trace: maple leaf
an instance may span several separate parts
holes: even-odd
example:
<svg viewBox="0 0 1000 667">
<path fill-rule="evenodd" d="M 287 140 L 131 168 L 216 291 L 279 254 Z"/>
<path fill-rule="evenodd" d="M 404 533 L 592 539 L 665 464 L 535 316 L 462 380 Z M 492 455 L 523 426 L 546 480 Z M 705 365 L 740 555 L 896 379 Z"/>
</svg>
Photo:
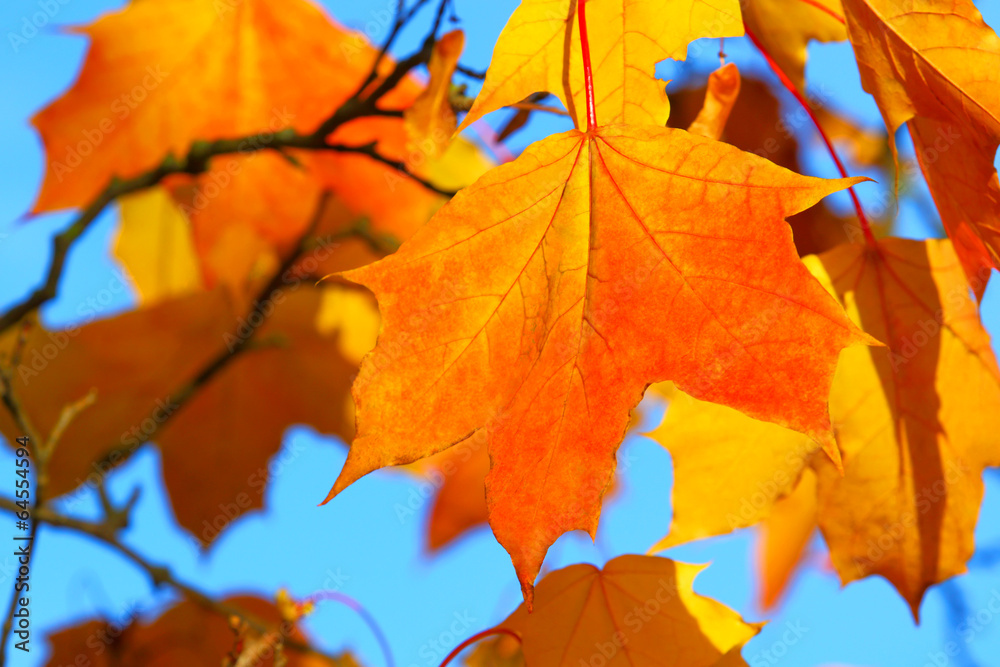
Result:
<svg viewBox="0 0 1000 667">
<path fill-rule="evenodd" d="M 1000 39 L 983 21 L 976 7 L 968 0 L 944 3 L 931 0 L 843 0 L 848 32 L 856 55 L 864 89 L 874 96 L 892 136 L 903 123 L 908 124 L 919 162 L 946 229 L 963 264 L 971 287 L 981 299 L 992 269 L 1000 265 L 1000 182 L 992 161 L 1000 142 Z"/>
<path fill-rule="evenodd" d="M 230 4 L 207 0 L 165 0 L 161 2 L 136 2 L 77 31 L 88 36 L 92 42 L 78 79 L 68 91 L 32 120 L 44 140 L 48 157 L 45 179 L 33 211 L 38 212 L 85 205 L 114 177 L 129 178 L 154 167 L 168 154 L 184 155 L 193 142 L 294 128 L 301 132 L 310 132 L 353 93 L 376 54 L 364 39 L 341 29 L 310 2 L 295 0 L 277 5 L 266 0 L 251 0 Z"/>
<path fill-rule="evenodd" d="M 168 184 L 126 197 L 121 206 L 122 223 L 115 252 L 146 298 L 200 288 L 210 289 L 222 284 L 242 293 L 254 285 L 254 279 L 275 271 L 281 257 L 292 251 L 316 213 L 316 202 L 325 190 L 321 179 L 273 154 L 259 153 L 246 157 L 235 157 L 197 180 L 173 179 Z M 445 199 L 407 178 L 391 186 L 392 199 L 352 197 L 349 204 L 341 197 L 330 197 L 321 212 L 315 234 L 320 250 L 309 257 L 310 274 L 323 275 L 367 264 L 393 251 L 431 216 Z M 493 165 L 476 146 L 459 137 L 441 157 L 425 164 L 432 181 L 457 189 L 469 183 Z M 379 188 L 388 183 L 382 175 L 373 174 Z M 218 174 L 225 174 L 224 188 L 219 186 Z"/>
<path fill-rule="evenodd" d="M 854 319 L 889 346 L 859 355 L 850 349 L 842 356 L 845 389 L 831 394 L 831 412 L 838 425 L 838 438 L 844 457 L 844 477 L 816 458 L 819 481 L 818 517 L 835 566 L 845 583 L 876 572 L 887 578 L 905 598 L 917 618 L 920 602 L 927 587 L 962 572 L 974 549 L 973 533 L 983 494 L 981 474 L 984 466 L 1000 464 L 995 435 L 1000 431 L 1000 372 L 975 302 L 971 300 L 953 246 L 946 241 L 885 239 L 874 250 L 859 245 L 843 246 L 818 257 L 835 290 Z"/>
<path fill-rule="evenodd" d="M 757 36 L 763 46 L 800 91 L 804 91 L 805 83 L 804 79 L 808 44 L 811 40 L 826 42 L 846 40 L 847 36 L 843 23 L 833 16 L 842 14 L 841 0 L 813 0 L 807 3 L 800 0 L 745 0 L 741 5 L 743 19 L 749 30 Z M 814 2 L 829 11 L 813 6 Z"/>
<path fill-rule="evenodd" d="M 600 570 L 589 564 L 577 564 L 550 573 L 539 583 L 533 612 L 525 602 L 496 628 L 514 631 L 520 638 L 525 663 L 537 667 L 555 667 L 568 664 L 590 664 L 593 655 L 604 655 L 606 667 L 615 667 L 653 662 L 660 665 L 693 667 L 745 664 L 739 657 L 740 647 L 759 632 L 761 625 L 745 623 L 736 612 L 716 601 L 695 594 L 692 589 L 694 578 L 704 567 L 655 557 L 626 555 L 611 560 Z"/>
<path fill-rule="evenodd" d="M 49 151 L 48 173 L 35 209 L 39 211 L 84 204 L 114 177 L 131 177 L 158 164 L 168 154 L 186 152 L 193 142 L 292 128 L 300 132 L 312 131 L 360 87 L 377 53 L 364 38 L 341 29 L 308 3 L 296 0 L 278 11 L 264 0 L 250 0 L 232 8 L 210 0 L 169 0 L 163 3 L 135 4 L 84 29 L 93 42 L 77 84 L 34 119 Z M 175 174 L 164 184 L 189 218 L 205 286 L 242 283 L 249 268 L 270 254 L 284 255 L 306 227 L 320 192 L 329 189 L 349 212 L 349 221 L 366 218 L 378 234 L 404 240 L 442 204 L 445 198 L 388 166 L 360 154 L 290 150 L 281 155 L 260 150 L 266 147 L 266 134 L 259 144 L 248 142 L 245 152 L 214 158 L 207 172 L 196 177 Z M 341 124 L 328 139 L 346 145 L 377 145 L 379 154 L 446 188 L 465 186 L 489 164 L 465 142 L 447 151 L 408 146 L 403 118 L 366 116 Z M 168 74 L 161 84 L 140 90 L 116 119 L 99 117 L 126 103 L 115 98 L 130 80 L 142 81 L 148 62 L 159 62 Z M 378 103 L 403 109 L 419 99 L 421 88 L 412 77 L 406 77 Z M 93 137 L 77 167 L 66 167 L 68 156 L 85 150 L 75 145 L 82 137 Z M 240 62 L 246 74 L 235 77 L 222 74 L 230 62 Z M 381 60 L 380 75 L 393 68 L 391 58 Z M 339 269 L 363 264 L 340 262 Z M 455 42 L 447 35 L 443 47 Z M 185 17 L 181 30 L 177 16 Z"/>
<path fill-rule="evenodd" d="M 683 61 L 689 44 L 698 38 L 731 37 L 743 34 L 738 0 L 674 0 L 667 5 L 653 0 L 602 0 L 591 4 L 590 54 L 595 66 L 593 72 L 594 84 L 603 94 L 596 101 L 596 110 L 603 123 L 647 124 L 663 126 L 669 114 L 669 105 L 664 89 L 665 84 L 654 77 L 653 64 L 667 58 Z M 487 113 L 518 102 L 537 92 L 550 92 L 560 99 L 579 129 L 582 125 L 585 91 L 579 31 L 576 20 L 576 0 L 522 0 L 499 37 L 481 90 L 459 129 L 464 128 Z"/>
<path fill-rule="evenodd" d="M 711 537 L 759 524 L 761 529 L 757 545 L 757 564 L 759 600 L 762 608 L 772 608 L 785 590 L 809 539 L 816 529 L 816 477 L 809 464 L 817 450 L 817 445 L 800 434 L 770 423 L 753 420 L 727 407 L 696 400 L 673 388 L 670 382 L 654 386 L 663 395 L 665 387 L 670 402 L 662 423 L 648 435 L 669 450 L 673 461 L 675 482 L 672 492 L 673 516 L 668 534 L 648 550 L 653 553 L 695 540 Z"/>
<path fill-rule="evenodd" d="M 909 604 L 915 616 L 927 587 L 962 572 L 973 550 L 973 533 L 983 492 L 982 468 L 1000 463 L 994 440 L 1000 426 L 1000 372 L 952 245 L 948 241 L 889 239 L 879 240 L 877 248 L 845 244 L 805 262 L 845 305 L 850 316 L 889 347 L 844 350 L 833 385 L 829 404 L 843 458 L 843 476 L 814 451 L 815 445 L 801 436 L 777 426 L 748 419 L 731 410 L 708 404 L 679 401 L 655 435 L 673 453 L 676 469 L 674 527 L 656 549 L 750 525 L 772 514 L 775 501 L 789 492 L 808 464 L 819 479 L 814 513 L 829 546 L 834 566 L 845 583 L 873 574 L 886 576 Z M 800 518 L 798 530 L 783 527 L 803 541 L 808 528 Z M 706 488 L 711 489 L 712 503 L 704 502 Z"/>
<path fill-rule="evenodd" d="M 164 185 L 188 219 L 198 262 L 207 288 L 222 284 L 236 286 L 245 285 L 252 268 L 262 263 L 261 270 L 276 268 L 278 256 L 285 256 L 294 250 L 314 215 L 324 187 L 311 171 L 291 165 L 280 155 L 264 152 L 243 156 L 219 157 L 210 172 L 196 178 L 174 178 Z"/>
<path fill-rule="evenodd" d="M 328 322 L 320 332 L 324 291 L 295 284 L 265 301 L 248 316 L 225 290 L 204 291 L 166 300 L 126 314 L 65 331 L 47 331 L 37 326 L 28 337 L 19 366 L 14 371 L 16 390 L 24 409 L 38 427 L 48 433 L 64 407 L 95 389 L 98 400 L 68 426 L 49 464 L 49 491 L 54 496 L 65 494 L 82 485 L 91 485 L 140 446 L 153 433 L 162 455 L 163 474 L 178 522 L 207 545 L 238 516 L 261 505 L 269 473 L 268 460 L 278 451 L 284 429 L 295 423 L 312 424 L 317 430 L 349 438 L 354 430 L 348 389 L 356 370 L 357 342 L 342 350 L 337 338 L 352 339 Z M 177 394 L 248 329 L 247 319 L 265 318 L 252 343 L 181 405 Z M 0 429 L 12 441 L 19 431 L 6 410 L 0 412 Z M 351 318 L 342 324 L 372 330 L 361 318 Z M 0 346 L 9 352 L 17 334 L 8 332 Z"/>
<path fill-rule="evenodd" d="M 651 553 L 691 541 L 725 533 L 756 524 L 769 515 L 776 500 L 792 492 L 809 460 L 818 449 L 817 444 L 801 434 L 771 423 L 754 420 L 728 407 L 699 401 L 679 391 L 674 391 L 662 423 L 649 435 L 670 451 L 673 462 L 675 483 L 672 493 L 673 517 L 668 535 L 651 548 Z"/>
<path fill-rule="evenodd" d="M 154 620 L 145 622 L 134 617 L 121 621 L 88 621 L 53 633 L 48 639 L 52 650 L 47 664 L 56 667 L 85 664 L 91 667 L 115 667 L 137 665 L 148 667 L 172 667 L 183 664 L 224 664 L 224 660 L 233 650 L 236 637 L 228 619 L 189 601 L 181 601 Z M 252 664 L 261 667 L 271 667 L 277 664 L 285 664 L 289 667 L 318 667 L 330 664 L 327 660 L 300 652 L 286 646 L 282 651 L 287 659 L 287 663 L 276 663 L 275 658 L 280 637 L 266 636 L 258 639 L 271 649 Z M 236 605 L 277 627 L 284 620 L 273 603 L 256 597 L 238 596 L 224 600 L 223 604 Z M 359 667 L 350 653 L 337 656 L 338 667 Z M 301 642 L 303 634 L 294 627 L 288 635 Z"/>
<path fill-rule="evenodd" d="M 648 383 L 672 378 L 693 394 L 790 426 L 831 445 L 826 399 L 839 350 L 867 340 L 798 260 L 784 217 L 855 181 L 828 181 L 795 175 L 759 158 L 679 130 L 609 126 L 587 134 L 574 130 L 534 144 L 513 162 L 498 167 L 461 192 L 393 256 L 342 275 L 371 289 L 378 299 L 383 323 L 377 347 L 365 360 L 353 390 L 358 412 L 358 435 L 328 500 L 369 471 L 433 455 L 485 428 L 492 466 L 487 485 L 491 527 L 511 556 L 527 597 L 548 545 L 568 529 L 595 530 L 601 498 L 613 475 L 614 457 L 633 409 Z"/>
<path fill-rule="evenodd" d="M 432 551 L 440 550 L 473 528 L 488 522 L 489 514 L 485 496 L 486 478 L 490 468 L 488 452 L 483 439 L 469 439 L 460 444 L 411 465 L 417 474 L 438 488 L 433 501 L 427 532 L 427 547 Z M 614 497 L 618 485 L 613 480 L 603 499 L 608 500 Z M 638 408 L 633 413 L 628 427 L 629 431 L 639 422 Z"/>
</svg>

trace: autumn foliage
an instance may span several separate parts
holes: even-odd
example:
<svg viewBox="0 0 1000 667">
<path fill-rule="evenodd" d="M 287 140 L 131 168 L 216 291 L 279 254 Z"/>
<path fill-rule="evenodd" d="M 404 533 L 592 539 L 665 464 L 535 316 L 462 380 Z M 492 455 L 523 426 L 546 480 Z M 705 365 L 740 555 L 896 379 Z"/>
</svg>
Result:
<svg viewBox="0 0 1000 667">
<path fill-rule="evenodd" d="M 310 494 L 330 512 L 368 474 L 391 465 L 441 476 L 425 540 L 433 553 L 484 522 L 509 555 L 524 601 L 465 658 L 474 667 L 590 665 L 595 640 L 614 647 L 608 665 L 741 665 L 741 649 L 762 627 L 692 588 L 699 567 L 654 554 L 681 544 L 759 525 L 758 586 L 764 608 L 777 604 L 817 528 L 842 583 L 877 575 L 889 581 L 917 618 L 927 588 L 967 571 L 988 466 L 1000 466 L 1000 370 L 980 316 L 980 301 L 1000 257 L 1000 183 L 993 163 L 1000 140 L 1000 40 L 969 0 L 521 0 L 500 34 L 485 73 L 462 65 L 465 36 L 450 0 L 399 2 L 385 42 L 374 44 L 306 0 L 136 0 L 82 28 L 90 46 L 75 84 L 33 118 L 48 160 L 32 216 L 69 209 L 75 216 L 56 238 L 45 282 L 0 316 L 1 431 L 12 447 L 28 436 L 34 474 L 31 511 L 35 522 L 76 530 L 117 550 L 185 601 L 111 634 L 97 619 L 50 635 L 53 665 L 72 664 L 94 636 L 110 636 L 95 664 L 355 665 L 353 656 L 318 652 L 298 624 L 324 596 L 214 599 L 118 540 L 133 508 L 108 502 L 104 477 L 144 446 L 157 446 L 172 514 L 206 551 L 225 529 L 216 508 L 237 499 L 236 515 L 261 507 L 271 459 L 290 425 L 303 424 L 350 444 L 342 471 Z M 675 473 L 671 530 L 648 553 L 544 572 L 547 549 L 569 530 L 597 534 L 603 501 L 616 484 L 616 453 L 646 406 L 667 405 L 662 423 L 646 435 L 669 450 Z M 139 296 L 134 310 L 108 318 L 88 312 L 68 331 L 45 327 L 37 310 L 57 296 L 66 257 L 98 215 L 119 207 L 114 256 Z M 849 40 L 862 84 L 882 113 L 885 129 L 865 128 L 810 98 L 806 85 L 807 45 Z M 894 218 L 915 179 L 924 180 L 943 228 L 942 238 L 896 238 Z M 707 48 L 723 58 L 718 70 L 666 85 L 654 66 Z M 538 115 L 565 115 L 574 127 L 534 142 L 515 156 L 503 143 Z M 748 78 L 723 51 L 744 34 L 775 75 Z M 96 492 L 106 515 L 96 522 L 61 514 L 50 500 Z M 841 177 L 829 180 L 802 174 L 801 148 L 835 161 Z M 780 125 L 779 97 L 792 102 L 807 124 L 775 141 L 764 133 Z M 417 16 L 430 21 L 427 36 L 413 53 L 400 53 L 395 42 Z M 861 205 L 865 188 L 880 188 L 889 203 L 874 210 Z M 916 169 L 896 149 L 904 125 L 913 141 Z M 829 208 L 820 200 L 842 190 L 853 209 Z M 849 174 L 844 163 L 881 175 L 882 184 Z"/>
</svg>

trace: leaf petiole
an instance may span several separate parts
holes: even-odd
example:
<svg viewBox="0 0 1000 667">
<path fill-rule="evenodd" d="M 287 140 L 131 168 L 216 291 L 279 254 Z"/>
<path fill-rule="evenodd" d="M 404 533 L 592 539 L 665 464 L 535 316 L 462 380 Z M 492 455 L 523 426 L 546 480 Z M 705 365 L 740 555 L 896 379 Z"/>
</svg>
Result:
<svg viewBox="0 0 1000 667">
<path fill-rule="evenodd" d="M 819 122 L 808 102 L 787 75 L 772 57 L 750 28 L 744 24 L 744 28 L 747 36 L 765 59 L 770 67 L 782 84 L 796 99 L 810 118 L 816 128 L 839 172 L 843 178 L 849 178 L 848 173 L 832 143 Z M 860 201 L 852 185 L 847 189 L 851 198 L 866 241 L 871 246 L 875 246 L 876 241 L 869 222 L 864 212 Z"/>
<path fill-rule="evenodd" d="M 586 0 L 578 0 L 578 17 L 584 73 L 587 110 L 587 131 L 591 133 L 597 126 L 593 76 L 585 11 Z"/>
</svg>

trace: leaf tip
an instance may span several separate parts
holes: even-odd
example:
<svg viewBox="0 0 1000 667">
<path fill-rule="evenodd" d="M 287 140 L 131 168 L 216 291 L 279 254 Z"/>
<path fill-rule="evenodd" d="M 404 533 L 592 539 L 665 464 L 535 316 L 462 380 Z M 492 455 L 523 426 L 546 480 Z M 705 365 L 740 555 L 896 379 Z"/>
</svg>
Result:
<svg viewBox="0 0 1000 667">
<path fill-rule="evenodd" d="M 842 478 L 844 474 L 843 462 L 839 446 L 834 436 L 831 429 L 823 432 L 815 439 L 821 446 L 824 451 Z"/>
<path fill-rule="evenodd" d="M 534 585 L 531 581 L 522 580 L 520 583 L 525 606 L 529 614 L 533 611 Z"/>
<path fill-rule="evenodd" d="M 320 502 L 317 506 L 318 507 L 322 506 L 326 504 L 334 498 L 339 493 L 335 485 L 328 493 L 324 500 Z"/>
</svg>

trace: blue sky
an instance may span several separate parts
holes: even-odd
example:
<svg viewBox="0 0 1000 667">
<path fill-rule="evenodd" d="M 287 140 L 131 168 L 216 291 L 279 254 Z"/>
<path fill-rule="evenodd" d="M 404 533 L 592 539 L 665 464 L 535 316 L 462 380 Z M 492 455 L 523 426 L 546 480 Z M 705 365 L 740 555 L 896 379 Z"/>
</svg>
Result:
<svg viewBox="0 0 1000 667">
<path fill-rule="evenodd" d="M 345 444 L 300 427 L 286 433 L 280 467 L 266 491 L 266 509 L 237 521 L 204 558 L 177 526 L 164 501 L 158 452 L 149 446 L 111 477 L 111 494 L 123 500 L 137 484 L 145 489 L 125 540 L 153 560 L 170 563 L 179 577 L 214 593 L 255 592 L 268 597 L 282 585 L 298 596 L 335 587 L 363 603 L 386 631 L 398 667 L 434 667 L 455 642 L 504 618 L 521 599 L 509 559 L 487 529 L 478 529 L 441 554 L 430 558 L 421 551 L 430 503 L 402 522 L 393 507 L 406 503 L 421 481 L 393 470 L 371 475 L 327 506 L 317 507 L 345 459 Z M 972 559 L 970 574 L 928 592 L 920 628 L 914 626 L 905 604 L 883 579 L 868 579 L 843 589 L 819 559 L 802 573 L 782 607 L 770 615 L 771 624 L 743 650 L 750 665 L 865 665 L 986 664 L 1000 652 L 1000 619 L 991 618 L 971 637 L 959 631 L 965 615 L 982 613 L 993 596 L 1000 596 L 1000 575 L 985 552 L 1000 549 L 1000 476 L 988 471 L 986 496 L 976 537 L 985 554 Z M 0 8 L 0 71 L 5 99 L 0 111 L 0 308 L 6 308 L 39 283 L 48 262 L 50 236 L 64 227 L 71 216 L 59 213 L 23 221 L 40 183 L 45 155 L 27 119 L 72 83 L 86 49 L 85 39 L 60 32 L 57 27 L 88 21 L 122 3 L 99 0 L 6 0 Z M 175 599 L 168 590 L 153 591 L 144 575 L 111 551 L 65 531 L 42 528 L 32 572 L 35 640 L 30 656 L 15 655 L 12 665 L 43 665 L 46 653 L 40 633 L 97 616 L 119 620 L 137 611 L 152 616 Z M 600 564 L 621 553 L 641 553 L 666 533 L 670 518 L 671 464 L 664 449 L 641 437 L 629 437 L 620 454 L 623 491 L 606 505 L 596 546 L 581 534 L 564 535 L 551 549 L 547 563 L 551 569 L 582 561 Z M 754 606 L 753 529 L 675 549 L 668 554 L 681 560 L 712 563 L 696 582 L 696 590 L 725 602 L 753 620 L 764 618 Z M 73 324 L 79 303 L 118 283 L 120 275 L 108 256 L 117 218 L 113 210 L 102 216 L 71 253 L 58 299 L 43 309 L 49 326 Z M 874 127 L 882 121 L 871 98 L 861 90 L 848 45 L 813 46 L 807 80 L 832 92 L 833 106 Z M 370 667 L 386 664 L 368 628 L 350 611 L 327 602 L 308 621 L 308 629 L 319 644 L 331 650 L 350 648 Z M 464 63 L 481 70 L 487 66 L 495 39 L 516 3 L 456 0 L 467 36 Z M 359 30 L 372 23 L 378 41 L 387 29 L 379 20 L 395 3 L 388 0 L 327 2 L 323 4 L 342 23 Z M 744 40 L 727 40 L 727 53 L 747 72 L 763 72 L 763 64 Z M 565 120 L 547 119 L 534 123 L 510 145 L 517 150 L 552 131 L 565 129 Z M 984 320 L 995 337 L 1000 331 L 1000 290 L 995 279 L 983 303 Z M 899 233 L 920 238 L 932 231 L 909 206 L 901 208 Z M 804 158 L 804 169 L 813 175 L 835 176 L 830 159 L 817 149 Z M 106 317 L 135 306 L 132 288 L 122 290 L 99 316 Z M 8 601 L 12 558 L 0 556 L 0 605 Z M 93 497 L 62 508 L 79 516 L 97 516 Z M 32 36 L 24 22 L 48 8 L 50 23 Z M 424 33 L 417 25 L 398 42 L 399 53 L 407 53 Z M 1000 27 L 1000 6 L 978 2 L 989 24 Z M 788 623 L 804 630 L 794 645 L 778 646 Z M 939 654 L 948 641 L 957 641 L 963 653 L 941 664 Z M 713 47 L 693 69 L 708 72 L 716 64 Z M 680 76 L 681 68 L 668 62 L 657 70 L 663 79 Z M 0 470 L 13 470 L 9 452 L 0 452 Z M 26 38 L 14 48 L 8 35 L 13 32 Z M 834 204 L 847 208 L 846 196 L 834 195 Z"/>
</svg>

